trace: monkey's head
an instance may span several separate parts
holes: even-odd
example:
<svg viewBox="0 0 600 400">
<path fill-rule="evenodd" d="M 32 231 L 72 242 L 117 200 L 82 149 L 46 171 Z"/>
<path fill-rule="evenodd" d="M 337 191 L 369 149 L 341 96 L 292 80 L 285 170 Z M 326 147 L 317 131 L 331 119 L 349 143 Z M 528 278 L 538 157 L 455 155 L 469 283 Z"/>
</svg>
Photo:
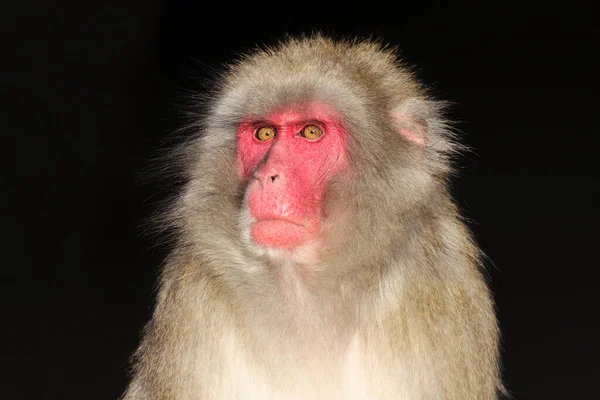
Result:
<svg viewBox="0 0 600 400">
<path fill-rule="evenodd" d="M 219 86 L 198 140 L 188 145 L 188 156 L 195 160 L 190 170 L 190 183 L 178 211 L 189 232 L 187 237 L 210 246 L 211 240 L 241 241 L 254 248 L 290 251 L 310 247 L 319 250 L 349 251 L 361 241 L 379 241 L 380 246 L 389 246 L 395 239 L 392 234 L 382 238 L 378 232 L 403 232 L 411 209 L 431 206 L 436 200 L 430 194 L 434 186 L 443 186 L 448 169 L 447 155 L 453 148 L 435 103 L 427 99 L 424 91 L 391 52 L 374 43 L 337 42 L 318 36 L 306 39 L 292 39 L 278 47 L 257 51 L 231 67 Z M 209 224 L 213 238 L 201 237 L 194 224 Z M 393 229 L 378 229 L 391 224 Z M 239 237 L 239 223 L 244 233 Z"/>
</svg>

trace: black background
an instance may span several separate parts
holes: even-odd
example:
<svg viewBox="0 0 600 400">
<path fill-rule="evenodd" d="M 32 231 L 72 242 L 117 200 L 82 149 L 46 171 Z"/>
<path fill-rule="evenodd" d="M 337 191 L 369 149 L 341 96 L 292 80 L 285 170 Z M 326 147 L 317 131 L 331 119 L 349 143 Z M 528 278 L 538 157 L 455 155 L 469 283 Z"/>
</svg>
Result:
<svg viewBox="0 0 600 400">
<path fill-rule="evenodd" d="M 167 249 L 158 239 L 144 234 L 143 221 L 168 191 L 156 181 L 142 179 L 163 142 L 179 124 L 177 96 L 199 87 L 194 77 L 210 79 L 210 71 L 257 43 L 272 43 L 284 33 L 310 32 L 316 28 L 330 34 L 374 36 L 399 47 L 437 97 L 457 103 L 452 114 L 472 151 L 459 161 L 461 176 L 453 181 L 454 193 L 489 261 L 489 276 L 503 333 L 504 376 L 509 389 L 516 399 L 591 398 L 599 374 L 597 250 L 599 218 L 597 98 L 597 25 L 592 8 L 579 3 L 563 2 L 558 10 L 545 3 L 436 2 L 426 1 L 357 4 L 324 2 L 235 3 L 202 4 L 198 1 L 58 2 L 23 1 L 4 6 L 0 15 L 3 43 L 0 59 L 2 98 L 0 194 L 2 225 L 4 229 L 1 289 L 2 366 L 0 396 L 4 399 L 115 399 L 125 387 L 127 360 L 138 342 L 140 330 L 150 314 L 157 271 Z"/>
</svg>

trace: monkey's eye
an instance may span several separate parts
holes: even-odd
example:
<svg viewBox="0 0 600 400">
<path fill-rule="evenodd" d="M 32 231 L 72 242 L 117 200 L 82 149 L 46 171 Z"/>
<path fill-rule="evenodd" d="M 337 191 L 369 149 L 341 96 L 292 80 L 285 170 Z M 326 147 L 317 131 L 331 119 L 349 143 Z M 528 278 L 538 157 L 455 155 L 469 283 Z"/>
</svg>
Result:
<svg viewBox="0 0 600 400">
<path fill-rule="evenodd" d="M 300 135 L 305 138 L 311 140 L 315 140 L 319 138 L 323 135 L 324 132 L 318 127 L 314 125 L 309 125 L 305 127 L 301 131 Z"/>
<path fill-rule="evenodd" d="M 258 140 L 262 141 L 266 141 L 270 140 L 274 137 L 275 137 L 276 133 L 274 129 L 270 127 L 262 127 L 255 132 L 255 136 Z"/>
</svg>

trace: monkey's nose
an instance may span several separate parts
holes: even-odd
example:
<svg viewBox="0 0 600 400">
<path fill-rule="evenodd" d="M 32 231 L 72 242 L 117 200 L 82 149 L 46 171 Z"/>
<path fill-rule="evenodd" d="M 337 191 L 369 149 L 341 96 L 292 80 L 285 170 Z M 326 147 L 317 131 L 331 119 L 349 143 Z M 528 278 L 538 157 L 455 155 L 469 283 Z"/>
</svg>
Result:
<svg viewBox="0 0 600 400">
<path fill-rule="evenodd" d="M 260 171 L 254 174 L 254 178 L 258 181 L 263 188 L 274 185 L 283 183 L 283 176 L 280 171 L 272 170 L 266 172 L 264 171 Z"/>
</svg>

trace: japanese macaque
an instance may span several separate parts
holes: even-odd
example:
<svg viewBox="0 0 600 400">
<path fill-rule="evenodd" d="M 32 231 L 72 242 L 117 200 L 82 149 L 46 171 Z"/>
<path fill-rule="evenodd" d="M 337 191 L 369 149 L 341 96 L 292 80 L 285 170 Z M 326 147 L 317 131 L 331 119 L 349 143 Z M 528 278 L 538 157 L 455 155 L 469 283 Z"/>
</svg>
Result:
<svg viewBox="0 0 600 400">
<path fill-rule="evenodd" d="M 198 134 L 176 150 L 186 165 L 187 184 L 164 218 L 177 233 L 175 247 L 165 263 L 155 310 L 135 357 L 132 380 L 123 398 L 128 399 L 495 399 L 501 387 L 498 348 L 498 329 L 490 294 L 482 275 L 478 250 L 449 195 L 447 176 L 451 173 L 450 159 L 458 147 L 443 116 L 443 106 L 432 99 L 391 50 L 371 41 L 338 41 L 319 36 L 289 40 L 272 48 L 257 50 L 227 69 L 197 127 Z"/>
</svg>

